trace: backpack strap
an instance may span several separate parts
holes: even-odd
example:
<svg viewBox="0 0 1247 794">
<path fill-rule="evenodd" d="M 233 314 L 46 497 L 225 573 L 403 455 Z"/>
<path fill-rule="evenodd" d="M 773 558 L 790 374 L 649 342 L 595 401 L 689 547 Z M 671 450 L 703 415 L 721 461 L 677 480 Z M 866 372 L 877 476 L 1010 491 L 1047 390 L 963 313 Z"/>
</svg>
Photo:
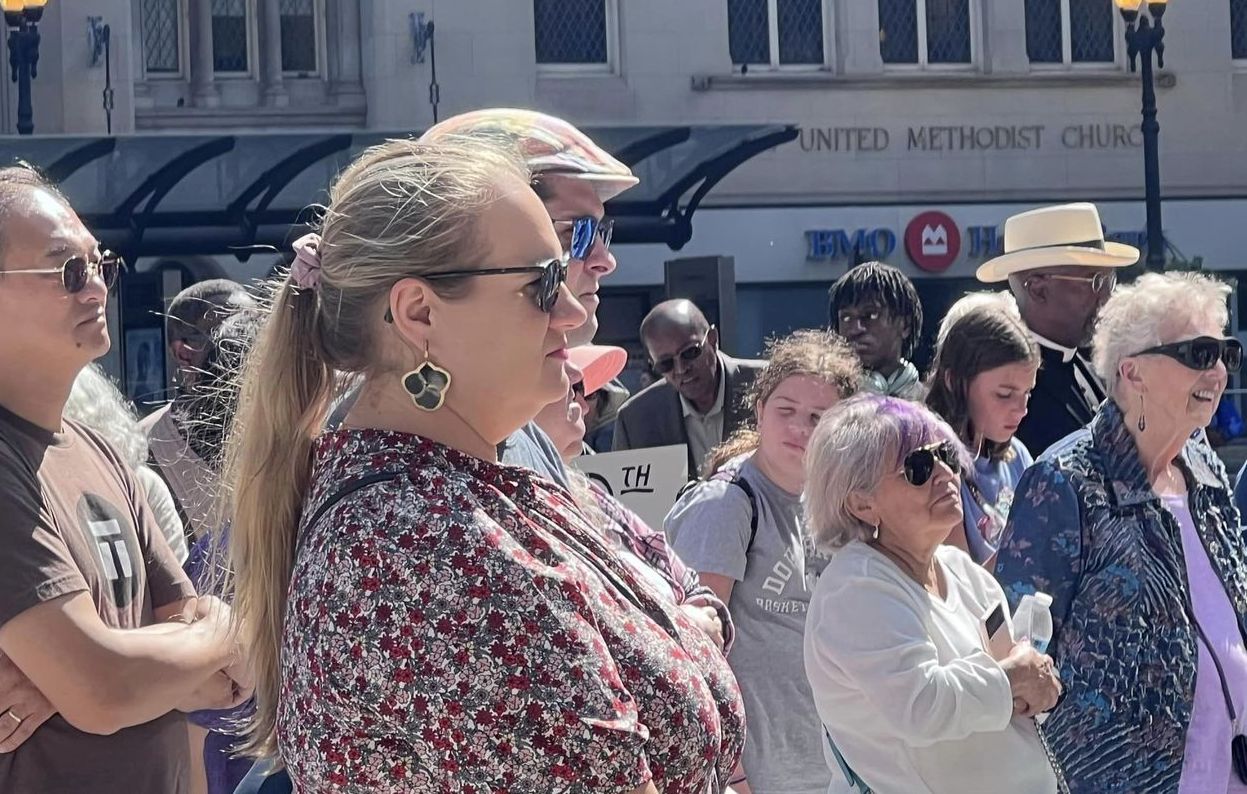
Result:
<svg viewBox="0 0 1247 794">
<path fill-rule="evenodd" d="M 740 474 L 739 470 L 730 470 L 722 469 L 705 479 L 693 480 L 683 485 L 677 494 L 676 502 L 682 500 L 684 496 L 695 488 L 707 482 L 716 481 L 723 481 L 735 486 L 744 492 L 748 500 L 750 508 L 750 533 L 745 551 L 747 555 L 754 544 L 758 527 L 759 515 L 756 493 L 752 486 Z"/>
<path fill-rule="evenodd" d="M 401 471 L 377 472 L 376 473 L 355 478 L 348 479 L 343 485 L 328 498 L 322 502 L 310 519 L 305 525 L 296 542 L 296 557 L 301 548 L 308 531 L 332 508 L 345 497 L 354 492 L 378 483 L 396 480 L 405 473 Z"/>
<path fill-rule="evenodd" d="M 750 534 L 748 543 L 746 547 L 746 555 L 750 551 L 756 537 L 758 526 L 759 514 L 756 495 L 752 486 L 742 477 L 738 473 L 730 482 L 735 485 L 743 491 L 748 499 L 750 506 Z"/>
</svg>

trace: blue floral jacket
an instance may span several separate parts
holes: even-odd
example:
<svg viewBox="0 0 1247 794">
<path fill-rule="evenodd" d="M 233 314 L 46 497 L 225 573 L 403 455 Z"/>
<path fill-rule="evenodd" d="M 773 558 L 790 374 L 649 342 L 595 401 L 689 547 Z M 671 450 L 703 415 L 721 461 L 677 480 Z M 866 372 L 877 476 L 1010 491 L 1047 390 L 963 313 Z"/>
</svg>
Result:
<svg viewBox="0 0 1247 794">
<path fill-rule="evenodd" d="M 1057 664 L 1067 694 L 1044 726 L 1073 794 L 1166 794 L 1177 792 L 1192 706 L 1198 655 L 1179 525 L 1151 488 L 1120 410 L 1108 400 L 1091 423 L 1091 435 L 1053 460 L 1035 464 L 1020 480 L 994 571 L 1013 608 L 1024 594 L 1040 590 L 1053 595 L 1054 636 L 1049 651 Z M 1191 511 L 1199 534 L 1247 636 L 1247 562 L 1239 519 L 1223 464 L 1206 444 L 1192 439 L 1181 453 Z"/>
</svg>

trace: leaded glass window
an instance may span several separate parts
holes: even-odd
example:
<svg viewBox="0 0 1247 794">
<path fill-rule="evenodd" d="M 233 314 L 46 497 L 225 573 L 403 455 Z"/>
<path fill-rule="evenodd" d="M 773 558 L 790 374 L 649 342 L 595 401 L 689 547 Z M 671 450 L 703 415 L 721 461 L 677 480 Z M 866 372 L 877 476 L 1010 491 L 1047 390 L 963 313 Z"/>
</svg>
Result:
<svg viewBox="0 0 1247 794">
<path fill-rule="evenodd" d="M 213 59 L 215 72 L 236 73 L 249 71 L 249 41 L 247 0 L 211 0 Z"/>
<path fill-rule="evenodd" d="M 537 64 L 608 64 L 610 59 L 607 24 L 608 0 L 533 0 L 536 60 Z"/>
<path fill-rule="evenodd" d="M 823 26 L 824 20 L 822 0 L 728 0 L 729 46 L 731 58 L 734 64 L 764 65 L 821 65 L 825 62 Z"/>
<path fill-rule="evenodd" d="M 880 52 L 884 64 L 901 65 L 969 65 L 973 59 L 971 0 L 878 0 L 880 28 Z"/>
<path fill-rule="evenodd" d="M 927 34 L 927 64 L 969 64 L 971 60 L 971 41 L 969 0 L 924 0 Z"/>
<path fill-rule="evenodd" d="M 1116 33 L 1114 25 L 1114 10 L 1112 4 L 1098 0 L 1025 0 L 1027 52 L 1031 63 L 1042 64 L 1112 63 L 1116 60 Z"/>
<path fill-rule="evenodd" d="M 315 0 L 280 0 L 282 70 L 286 72 L 309 74 L 317 71 L 317 37 L 315 11 Z"/>
<path fill-rule="evenodd" d="M 145 69 L 148 74 L 178 74 L 181 70 L 181 48 L 179 0 L 141 0 L 143 46 Z"/>
</svg>

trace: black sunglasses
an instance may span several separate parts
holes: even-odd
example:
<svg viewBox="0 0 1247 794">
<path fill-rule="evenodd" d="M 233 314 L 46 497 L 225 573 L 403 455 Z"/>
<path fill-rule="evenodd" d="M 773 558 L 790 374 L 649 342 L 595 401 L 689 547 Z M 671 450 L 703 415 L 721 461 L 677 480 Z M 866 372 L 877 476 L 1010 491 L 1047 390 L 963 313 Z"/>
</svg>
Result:
<svg viewBox="0 0 1247 794">
<path fill-rule="evenodd" d="M 1193 370 L 1204 371 L 1214 368 L 1218 361 L 1223 361 L 1228 371 L 1236 372 L 1241 368 L 1243 356 L 1243 345 L 1236 339 L 1223 339 L 1205 336 L 1168 344 L 1160 345 L 1141 351 L 1135 355 L 1146 355 L 1153 354 L 1166 356 Z"/>
<path fill-rule="evenodd" d="M 475 269 L 440 272 L 419 276 L 427 281 L 491 275 L 510 275 L 528 273 L 540 273 L 542 278 L 536 283 L 537 291 L 534 298 L 539 309 L 546 313 L 552 312 L 559 296 L 561 286 L 566 280 L 568 267 L 569 255 L 565 252 L 561 257 L 547 261 L 543 264 L 521 267 Z"/>
<path fill-rule="evenodd" d="M 586 216 L 569 220 L 554 220 L 555 227 L 570 226 L 572 231 L 570 245 L 568 250 L 572 259 L 584 260 L 593 248 L 595 238 L 600 238 L 605 249 L 609 250 L 613 233 L 614 219 L 600 219 L 590 216 Z"/>
<path fill-rule="evenodd" d="M 712 324 L 701 341 L 683 349 L 674 356 L 667 356 L 652 362 L 652 367 L 657 374 L 664 375 L 674 370 L 677 358 L 687 363 L 697 360 L 703 353 L 707 345 L 709 333 L 714 328 Z"/>
<path fill-rule="evenodd" d="M 962 467 L 960 455 L 952 442 L 944 441 L 915 449 L 906 456 L 903 463 L 903 471 L 906 481 L 917 488 L 926 485 L 934 473 L 937 461 L 948 467 L 954 475 L 960 475 Z"/>
<path fill-rule="evenodd" d="M 19 274 L 60 275 L 65 290 L 71 294 L 78 293 L 86 287 L 92 276 L 98 273 L 107 288 L 111 288 L 116 282 L 120 272 L 125 266 L 124 260 L 118 255 L 105 249 L 101 254 L 99 259 L 94 261 L 82 256 L 69 257 L 59 268 L 6 270 L 1 272 L 8 274 Z"/>
</svg>

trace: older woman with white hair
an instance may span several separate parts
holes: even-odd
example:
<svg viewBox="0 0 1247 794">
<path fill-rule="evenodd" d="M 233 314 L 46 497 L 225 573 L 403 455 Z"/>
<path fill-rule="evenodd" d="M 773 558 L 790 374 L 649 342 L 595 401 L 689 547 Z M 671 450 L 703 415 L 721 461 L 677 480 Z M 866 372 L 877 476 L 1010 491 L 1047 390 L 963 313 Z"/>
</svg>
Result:
<svg viewBox="0 0 1247 794">
<path fill-rule="evenodd" d="M 1069 694 L 1046 723 L 1053 751 L 1064 768 L 1072 792 L 1247 792 L 1247 744 L 1238 715 L 1247 709 L 1247 558 L 1225 468 L 1198 432 L 1211 421 L 1229 375 L 1241 365 L 1242 345 L 1226 335 L 1228 287 L 1205 275 L 1146 274 L 1131 286 L 1119 287 L 1103 308 L 1093 341 L 1094 363 L 1111 394 L 1091 423 L 1090 434 L 1067 451 L 1032 467 L 1021 479 L 997 560 L 996 573 L 1012 603 L 1038 589 L 1052 594 L 1054 633 L 1050 648 Z"/>
<path fill-rule="evenodd" d="M 1001 587 L 963 551 L 942 542 L 962 520 L 959 473 L 967 457 L 953 430 L 922 405 L 865 394 L 841 403 L 826 414 L 812 437 L 807 452 L 806 519 L 819 549 L 833 554 L 812 595 L 805 634 L 805 664 L 834 770 L 840 770 L 831 792 L 997 792 L 1007 788 L 1013 794 L 1051 794 L 1059 783 L 1032 717 L 1053 707 L 1061 692 L 1050 658 L 1008 638 L 1010 622 Z"/>
</svg>

